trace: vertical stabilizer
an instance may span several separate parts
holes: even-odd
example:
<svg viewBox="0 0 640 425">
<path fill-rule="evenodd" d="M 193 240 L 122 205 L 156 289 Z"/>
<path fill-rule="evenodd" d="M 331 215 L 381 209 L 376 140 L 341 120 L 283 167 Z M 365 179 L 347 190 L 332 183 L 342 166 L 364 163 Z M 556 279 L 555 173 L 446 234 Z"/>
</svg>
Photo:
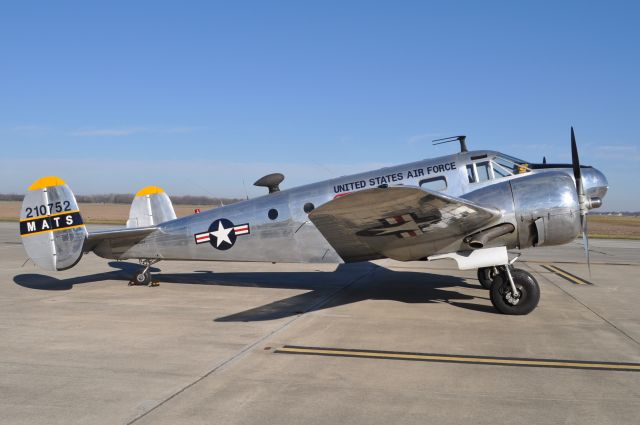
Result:
<svg viewBox="0 0 640 425">
<path fill-rule="evenodd" d="M 39 266 L 48 270 L 63 270 L 74 266 L 81 258 L 84 244 L 87 234 L 75 197 L 63 180 L 54 176 L 48 176 L 38 180 L 31 185 L 23 201 L 20 216 L 20 233 L 23 245 L 30 258 Z"/>
<path fill-rule="evenodd" d="M 171 220 L 176 219 L 176 215 L 170 199 L 162 188 L 155 186 L 149 186 L 138 191 L 132 203 L 129 218 L 126 227 L 131 228 L 153 226 Z"/>
</svg>

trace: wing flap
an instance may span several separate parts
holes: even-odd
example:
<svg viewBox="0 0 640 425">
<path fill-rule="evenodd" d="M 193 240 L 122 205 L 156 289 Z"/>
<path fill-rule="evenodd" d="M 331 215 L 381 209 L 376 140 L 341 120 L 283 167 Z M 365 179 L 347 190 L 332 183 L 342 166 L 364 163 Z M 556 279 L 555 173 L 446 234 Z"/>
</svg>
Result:
<svg viewBox="0 0 640 425">
<path fill-rule="evenodd" d="M 344 260 L 350 262 L 386 257 L 402 260 L 412 260 L 426 257 L 430 253 L 455 242 L 462 237 L 478 229 L 501 216 L 500 210 L 482 206 L 466 200 L 449 196 L 439 192 L 434 192 L 415 187 L 399 186 L 395 187 L 368 189 L 337 198 L 317 208 L 308 215 L 310 219 Z"/>
</svg>

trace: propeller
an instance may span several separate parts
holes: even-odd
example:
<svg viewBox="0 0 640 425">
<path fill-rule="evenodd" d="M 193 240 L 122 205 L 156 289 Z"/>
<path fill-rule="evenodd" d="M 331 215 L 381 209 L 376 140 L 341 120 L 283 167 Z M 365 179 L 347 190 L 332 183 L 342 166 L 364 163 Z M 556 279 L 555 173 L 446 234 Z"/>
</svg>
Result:
<svg viewBox="0 0 640 425">
<path fill-rule="evenodd" d="M 580 210 L 580 216 L 582 232 L 583 242 L 590 278 L 591 276 L 590 259 L 589 248 L 587 219 L 586 215 L 588 211 L 588 202 L 586 197 L 582 180 L 581 171 L 574 129 L 571 126 L 571 140 L 572 164 L 576 185 L 576 189 L 578 197 Z"/>
</svg>

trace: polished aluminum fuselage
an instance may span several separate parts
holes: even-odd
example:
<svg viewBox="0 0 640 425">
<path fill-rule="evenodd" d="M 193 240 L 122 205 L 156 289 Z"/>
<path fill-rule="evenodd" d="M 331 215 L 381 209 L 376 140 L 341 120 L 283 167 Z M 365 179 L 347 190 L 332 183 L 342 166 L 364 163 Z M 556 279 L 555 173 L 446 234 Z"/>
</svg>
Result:
<svg viewBox="0 0 640 425">
<path fill-rule="evenodd" d="M 305 205 L 319 206 L 347 193 L 388 185 L 420 186 L 424 180 L 445 177 L 447 186 L 442 192 L 500 210 L 501 216 L 493 222 L 489 223 L 486 228 L 502 223 L 512 223 L 517 231 L 490 241 L 490 246 L 506 246 L 512 248 L 565 243 L 575 238 L 579 230 L 579 208 L 571 169 L 542 169 L 470 184 L 466 166 L 480 158 L 491 158 L 498 153 L 490 151 L 474 151 L 425 160 L 337 178 L 281 191 L 159 224 L 157 230 L 135 245 L 119 248 L 115 245 L 96 254 L 110 258 L 133 258 L 177 260 L 302 262 L 342 262 L 341 258 L 308 218 Z M 208 244 L 195 244 L 194 235 L 207 231 L 212 222 L 223 217 L 235 224 L 249 223 L 250 234 L 239 237 L 231 249 L 219 250 Z M 602 196 L 606 189 L 606 180 L 600 172 L 589 167 L 584 170 L 587 192 Z M 417 259 L 440 253 L 470 250 L 469 246 L 461 238 L 446 245 L 425 245 L 425 251 Z M 273 209 L 277 210 L 277 218 L 272 220 L 267 214 Z"/>
</svg>

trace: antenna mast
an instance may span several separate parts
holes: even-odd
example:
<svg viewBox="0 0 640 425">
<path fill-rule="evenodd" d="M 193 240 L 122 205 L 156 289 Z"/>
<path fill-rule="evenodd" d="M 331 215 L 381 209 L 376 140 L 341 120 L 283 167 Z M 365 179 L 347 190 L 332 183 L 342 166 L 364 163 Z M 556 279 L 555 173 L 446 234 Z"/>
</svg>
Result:
<svg viewBox="0 0 640 425">
<path fill-rule="evenodd" d="M 454 136 L 442 138 L 440 139 L 436 139 L 432 141 L 432 145 L 434 146 L 446 143 L 454 142 L 455 141 L 459 141 L 460 145 L 460 151 L 461 153 L 468 152 L 467 146 L 466 143 L 466 135 L 460 135 L 458 136 Z"/>
</svg>

